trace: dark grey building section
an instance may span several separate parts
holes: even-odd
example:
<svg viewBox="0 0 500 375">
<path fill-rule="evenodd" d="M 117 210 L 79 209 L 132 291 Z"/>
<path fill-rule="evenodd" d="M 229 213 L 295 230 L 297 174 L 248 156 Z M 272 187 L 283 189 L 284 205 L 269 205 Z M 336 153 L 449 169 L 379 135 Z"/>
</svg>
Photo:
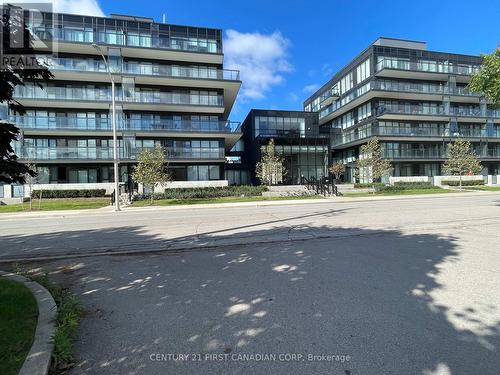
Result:
<svg viewBox="0 0 500 375">
<path fill-rule="evenodd" d="M 265 110 L 252 109 L 242 124 L 244 151 L 241 158 L 241 168 L 250 171 L 250 181 L 255 184 L 259 183 L 255 173 L 255 165 L 260 160 L 262 147 L 266 145 L 273 138 L 278 153 L 284 158 L 287 171 L 284 181 L 285 184 L 300 184 L 302 176 L 309 178 L 321 178 L 327 175 L 327 171 L 329 151 L 329 133 L 322 134 L 318 125 L 318 117 L 316 113 L 297 111 Z"/>
<path fill-rule="evenodd" d="M 394 164 L 394 176 L 435 175 L 443 174 L 442 164 L 446 158 L 447 144 L 458 137 L 469 139 L 484 165 L 483 174 L 500 174 L 500 111 L 495 109 L 482 97 L 466 90 L 471 74 L 478 70 L 481 63 L 481 57 L 441 52 L 428 51 L 426 43 L 422 42 L 385 38 L 379 38 L 336 74 L 315 93 L 304 102 L 304 111 L 318 113 L 320 129 L 328 129 L 331 133 L 332 161 L 344 162 L 348 167 L 345 179 L 352 181 L 355 174 L 355 163 L 359 156 L 359 147 L 373 137 L 380 139 L 384 154 Z"/>
</svg>

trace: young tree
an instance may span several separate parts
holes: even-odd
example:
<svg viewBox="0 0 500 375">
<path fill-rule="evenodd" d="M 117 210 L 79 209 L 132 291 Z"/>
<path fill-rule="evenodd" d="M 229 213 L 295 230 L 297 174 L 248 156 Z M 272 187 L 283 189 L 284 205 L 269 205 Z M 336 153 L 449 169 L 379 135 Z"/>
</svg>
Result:
<svg viewBox="0 0 500 375">
<path fill-rule="evenodd" d="M 7 105 L 11 112 L 23 115 L 25 111 L 24 107 L 17 101 L 13 97 L 15 87 L 19 85 L 24 85 L 25 80 L 38 80 L 37 83 L 42 88 L 41 82 L 46 82 L 53 77 L 52 73 L 48 70 L 46 66 L 41 65 L 25 67 L 20 61 L 27 61 L 23 57 L 31 56 L 34 51 L 32 47 L 32 35 L 30 30 L 24 25 L 19 25 L 18 20 L 14 17 L 10 17 L 10 13 L 4 9 L 0 18 L 0 38 L 2 38 L 2 48 L 0 55 L 16 55 L 15 65 L 8 64 L 11 60 L 7 59 L 0 70 L 0 103 Z M 23 184 L 27 175 L 34 176 L 35 172 L 26 167 L 27 166 L 19 162 L 11 143 L 16 140 L 20 133 L 16 125 L 7 120 L 0 120 L 0 183 L 19 183 Z M 22 49 L 16 45 L 17 39 L 13 40 L 15 49 L 11 49 L 11 42 L 10 38 L 14 29 L 24 37 Z"/>
<path fill-rule="evenodd" d="M 483 62 L 479 71 L 473 75 L 467 88 L 472 92 L 479 93 L 492 102 L 494 106 L 500 106 L 500 45 L 491 55 L 483 55 Z"/>
<path fill-rule="evenodd" d="M 459 175 L 459 189 L 462 190 L 462 176 L 472 174 L 472 175 L 480 173 L 482 169 L 481 163 L 474 151 L 472 150 L 470 142 L 462 139 L 457 139 L 453 142 L 448 144 L 448 158 L 443 166 L 445 173 L 452 175 Z"/>
<path fill-rule="evenodd" d="M 168 172 L 168 164 L 165 157 L 165 149 L 157 144 L 153 150 L 148 149 L 144 149 L 139 153 L 138 162 L 133 172 L 132 178 L 136 183 L 140 183 L 151 188 L 152 189 L 151 198 L 151 204 L 153 204 L 154 198 L 154 190 L 157 185 L 167 183 L 171 180 L 170 175 Z"/>
<path fill-rule="evenodd" d="M 346 169 L 345 165 L 342 163 L 334 163 L 329 167 L 329 171 L 333 176 L 334 174 L 335 179 L 338 180 L 340 179 L 340 176 L 344 174 Z"/>
<path fill-rule="evenodd" d="M 272 138 L 267 145 L 263 149 L 260 161 L 256 165 L 256 174 L 257 178 L 261 181 L 261 183 L 269 186 L 273 184 L 281 183 L 283 179 L 287 172 L 284 163 L 284 159 L 280 155 L 276 153 L 275 148 L 274 140 Z"/>
<path fill-rule="evenodd" d="M 360 170 L 360 173 L 365 175 L 374 182 L 379 181 L 383 177 L 389 175 L 392 169 L 390 161 L 382 157 L 382 150 L 378 140 L 376 137 L 369 140 L 367 144 L 361 146 L 360 151 L 360 156 L 357 162 L 357 165 Z"/>
</svg>

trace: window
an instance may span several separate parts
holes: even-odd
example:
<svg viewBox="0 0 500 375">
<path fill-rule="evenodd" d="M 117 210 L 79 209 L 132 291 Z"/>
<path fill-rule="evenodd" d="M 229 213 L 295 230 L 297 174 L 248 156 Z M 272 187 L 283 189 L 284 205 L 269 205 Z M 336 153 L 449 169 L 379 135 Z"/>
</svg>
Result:
<svg viewBox="0 0 500 375">
<path fill-rule="evenodd" d="M 340 94 L 342 95 L 348 91 L 353 87 L 353 72 L 348 73 L 348 74 L 341 78 L 340 83 Z"/>
<path fill-rule="evenodd" d="M 358 84 L 362 82 L 367 79 L 370 75 L 370 59 L 368 59 L 364 61 L 364 62 L 357 66 L 356 71 L 356 84 Z"/>
<path fill-rule="evenodd" d="M 257 116 L 255 119 L 255 137 L 260 135 L 265 136 L 285 136 L 290 134 L 297 135 L 301 137 L 305 137 L 305 118 L 292 118 L 280 116 L 279 117 L 273 116 L 266 117 L 262 116 Z"/>
<path fill-rule="evenodd" d="M 371 116 L 371 103 L 369 102 L 359 107 L 358 108 L 358 121 L 360 121 L 366 118 Z"/>
</svg>

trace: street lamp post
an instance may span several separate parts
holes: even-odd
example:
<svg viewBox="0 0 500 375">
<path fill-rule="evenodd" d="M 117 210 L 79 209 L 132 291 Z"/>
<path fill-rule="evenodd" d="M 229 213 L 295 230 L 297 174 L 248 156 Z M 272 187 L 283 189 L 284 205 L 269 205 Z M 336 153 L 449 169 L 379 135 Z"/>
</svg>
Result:
<svg viewBox="0 0 500 375">
<path fill-rule="evenodd" d="M 117 138 L 116 121 L 115 93 L 115 82 L 108 63 L 99 45 L 93 43 L 92 45 L 98 52 L 101 56 L 103 60 L 111 82 L 112 108 L 112 120 L 113 142 L 113 151 L 114 171 L 115 193 L 115 211 L 120 211 L 119 194 L 119 173 L 118 150 L 118 142 Z"/>
</svg>

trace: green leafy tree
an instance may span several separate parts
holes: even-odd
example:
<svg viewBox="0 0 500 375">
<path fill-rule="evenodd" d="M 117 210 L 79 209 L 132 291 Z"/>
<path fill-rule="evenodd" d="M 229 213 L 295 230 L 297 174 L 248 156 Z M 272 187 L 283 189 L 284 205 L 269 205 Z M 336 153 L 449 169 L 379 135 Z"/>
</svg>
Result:
<svg viewBox="0 0 500 375">
<path fill-rule="evenodd" d="M 260 161 L 256 165 L 256 174 L 257 178 L 261 181 L 261 183 L 269 186 L 275 184 L 283 182 L 283 178 L 287 173 L 286 169 L 284 165 L 284 159 L 280 155 L 276 153 L 274 141 L 272 138 L 267 145 L 263 147 Z"/>
<path fill-rule="evenodd" d="M 145 186 L 152 188 L 151 199 L 151 205 L 154 201 L 154 190 L 157 185 L 169 183 L 168 182 L 172 179 L 168 171 L 168 165 L 166 161 L 164 147 L 157 144 L 153 150 L 148 149 L 144 149 L 139 153 L 138 162 L 133 172 L 132 178 L 137 183 L 141 183 Z"/>
<path fill-rule="evenodd" d="M 357 166 L 360 170 L 360 174 L 365 176 L 373 182 L 379 181 L 381 178 L 390 174 L 392 169 L 390 161 L 383 158 L 381 146 L 377 138 L 376 137 L 369 140 L 367 144 L 361 146 L 360 151 L 360 156 L 357 162 Z"/>
<path fill-rule="evenodd" d="M 491 55 L 483 55 L 483 62 L 479 71 L 473 75 L 467 88 L 472 92 L 480 93 L 487 99 L 491 101 L 493 105 L 497 107 L 500 106 L 500 45 Z"/>
<path fill-rule="evenodd" d="M 448 158 L 443 166 L 445 173 L 452 175 L 459 176 L 459 189 L 462 190 L 462 176 L 467 175 L 472 175 L 480 173 L 482 169 L 481 163 L 478 157 L 472 149 L 470 142 L 462 139 L 456 139 L 455 141 L 448 144 Z"/>
<path fill-rule="evenodd" d="M 345 172 L 346 168 L 344 164 L 342 163 L 333 163 L 329 168 L 329 172 L 334 176 L 336 180 L 339 180 L 342 174 L 343 175 Z"/>
<path fill-rule="evenodd" d="M 34 51 L 32 47 L 32 35 L 30 30 L 24 25 L 20 25 L 18 21 L 15 17 L 10 17 L 10 12 L 4 7 L 0 20 L 0 38 L 2 38 L 2 49 L 0 52 L 0 57 L 11 54 L 17 56 L 15 65 L 9 65 L 10 60 L 3 61 L 2 69 L 0 69 L 0 105 L 2 104 L 10 109 L 12 113 L 16 113 L 22 115 L 25 113 L 25 109 L 18 101 L 13 98 L 15 87 L 19 85 L 24 85 L 25 80 L 34 80 L 39 87 L 43 87 L 42 83 L 54 78 L 52 74 L 44 65 L 26 67 L 18 61 L 26 61 L 25 57 L 32 55 Z M 18 139 L 20 132 L 17 126 L 13 123 L 6 119 L 0 119 L 0 183 L 19 183 L 24 184 L 27 176 L 35 176 L 36 172 L 24 164 L 19 162 L 12 146 L 13 142 Z M 20 28 L 23 28 L 23 48 L 18 48 L 17 44 L 17 39 L 13 41 L 15 49 L 11 49 L 11 31 L 16 30 L 21 33 Z"/>
</svg>

